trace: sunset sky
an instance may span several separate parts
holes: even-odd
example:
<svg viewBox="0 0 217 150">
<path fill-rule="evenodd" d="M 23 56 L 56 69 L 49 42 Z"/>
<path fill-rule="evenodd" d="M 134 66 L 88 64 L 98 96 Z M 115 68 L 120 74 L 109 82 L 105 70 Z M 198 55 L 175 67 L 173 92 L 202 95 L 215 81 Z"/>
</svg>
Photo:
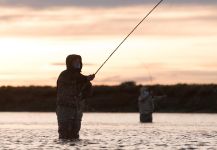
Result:
<svg viewBox="0 0 217 150">
<path fill-rule="evenodd" d="M 50 85 L 55 86 L 59 73 L 65 69 L 65 59 L 68 54 L 80 54 L 83 58 L 84 67 L 82 72 L 86 75 L 94 73 L 101 64 L 132 29 L 148 12 L 159 0 L 0 0 L 0 86 L 7 85 L 17 86 L 40 85 Z M 97 85 L 106 84 L 111 85 L 118 84 L 125 81 L 135 81 L 142 84 L 165 84 L 188 83 L 217 83 L 217 0 L 165 0 L 131 36 L 120 48 L 97 75 L 92 84 Z"/>
</svg>

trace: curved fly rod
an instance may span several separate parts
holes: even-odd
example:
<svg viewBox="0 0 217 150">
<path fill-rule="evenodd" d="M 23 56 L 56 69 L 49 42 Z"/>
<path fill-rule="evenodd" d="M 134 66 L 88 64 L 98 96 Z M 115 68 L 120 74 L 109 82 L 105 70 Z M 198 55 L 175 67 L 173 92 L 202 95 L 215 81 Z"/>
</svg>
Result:
<svg viewBox="0 0 217 150">
<path fill-rule="evenodd" d="M 160 0 L 147 14 L 133 29 L 121 42 L 109 56 L 102 64 L 97 70 L 94 74 L 95 76 L 100 70 L 106 63 L 111 57 L 119 48 L 128 38 L 137 28 L 152 12 L 164 1 L 162 0 Z"/>
<path fill-rule="evenodd" d="M 106 63 L 111 57 L 119 48 L 128 38 L 138 27 L 154 10 L 164 1 L 162 0 L 160 0 L 146 15 L 144 17 L 133 29 L 120 43 L 109 56 L 102 64 L 97 70 L 94 74 L 95 75 L 97 74 Z M 87 85 L 86 83 L 81 89 L 81 91 L 79 95 L 81 96 L 82 95 L 82 91 L 84 90 Z"/>
</svg>

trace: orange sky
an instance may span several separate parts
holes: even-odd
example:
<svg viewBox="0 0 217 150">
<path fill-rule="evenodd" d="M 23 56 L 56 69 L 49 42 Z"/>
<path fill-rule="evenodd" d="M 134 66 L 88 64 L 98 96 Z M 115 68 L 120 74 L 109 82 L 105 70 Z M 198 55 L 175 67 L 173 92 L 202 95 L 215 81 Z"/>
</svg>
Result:
<svg viewBox="0 0 217 150">
<path fill-rule="evenodd" d="M 151 8 L 154 4 L 127 5 L 115 7 L 88 7 L 68 6 L 54 7 L 36 8 L 24 6 L 13 6 L 2 4 L 0 0 L 0 43 L 1 47 L 0 64 L 0 86 L 5 85 L 21 86 L 22 85 L 55 85 L 57 77 L 61 71 L 65 69 L 64 63 L 66 55 L 75 53 L 82 55 L 84 63 L 83 74 L 89 74 L 94 73 L 101 64 L 119 43 Z M 164 2 L 138 29 L 115 54 L 98 74 L 92 84 L 118 84 L 124 81 L 134 80 L 138 83 L 149 84 L 204 83 L 217 83 L 217 12 L 216 5 L 207 3 L 206 5 L 199 4 L 195 5 L 181 4 Z"/>
</svg>

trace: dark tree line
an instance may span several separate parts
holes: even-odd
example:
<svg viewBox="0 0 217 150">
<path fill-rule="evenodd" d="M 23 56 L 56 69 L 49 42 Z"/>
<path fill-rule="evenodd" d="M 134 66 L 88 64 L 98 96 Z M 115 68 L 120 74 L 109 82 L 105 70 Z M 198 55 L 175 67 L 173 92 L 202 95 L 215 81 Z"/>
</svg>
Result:
<svg viewBox="0 0 217 150">
<path fill-rule="evenodd" d="M 166 97 L 155 101 L 156 112 L 200 112 L 217 113 L 217 85 L 212 84 L 202 85 L 196 85 L 178 84 L 176 85 L 155 85 L 149 86 L 155 95 L 166 95 Z M 56 105 L 56 88 L 47 86 L 43 87 L 36 86 L 24 87 L 16 87 L 4 86 L 0 88 L 0 111 L 55 111 Z M 137 85 L 133 82 L 126 82 L 116 86 L 94 86 L 93 93 L 93 97 L 86 99 L 86 104 L 85 111 L 92 112 L 138 112 L 137 100 L 139 95 L 139 91 L 142 85 Z"/>
</svg>

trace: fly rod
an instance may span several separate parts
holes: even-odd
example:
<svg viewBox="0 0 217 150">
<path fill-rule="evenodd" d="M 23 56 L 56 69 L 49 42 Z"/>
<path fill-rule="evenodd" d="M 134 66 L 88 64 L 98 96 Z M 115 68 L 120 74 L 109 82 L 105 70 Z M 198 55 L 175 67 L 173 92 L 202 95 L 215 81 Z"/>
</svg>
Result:
<svg viewBox="0 0 217 150">
<path fill-rule="evenodd" d="M 94 75 L 96 75 L 100 70 L 106 63 L 111 57 L 119 48 L 128 38 L 137 28 L 152 12 L 164 1 L 162 0 L 160 0 L 147 14 L 133 29 L 120 43 L 109 56 L 102 64 L 97 70 Z"/>
<path fill-rule="evenodd" d="M 162 0 L 160 0 L 146 15 L 144 17 L 133 29 L 120 43 L 113 51 L 109 56 L 102 64 L 97 70 L 94 74 L 95 75 L 97 74 L 106 63 L 111 57 L 119 48 L 128 38 L 138 27 L 154 10 L 164 1 Z M 87 84 L 85 84 L 81 89 L 81 91 L 79 95 L 80 96 L 81 96 L 84 89 L 86 88 Z"/>
</svg>

